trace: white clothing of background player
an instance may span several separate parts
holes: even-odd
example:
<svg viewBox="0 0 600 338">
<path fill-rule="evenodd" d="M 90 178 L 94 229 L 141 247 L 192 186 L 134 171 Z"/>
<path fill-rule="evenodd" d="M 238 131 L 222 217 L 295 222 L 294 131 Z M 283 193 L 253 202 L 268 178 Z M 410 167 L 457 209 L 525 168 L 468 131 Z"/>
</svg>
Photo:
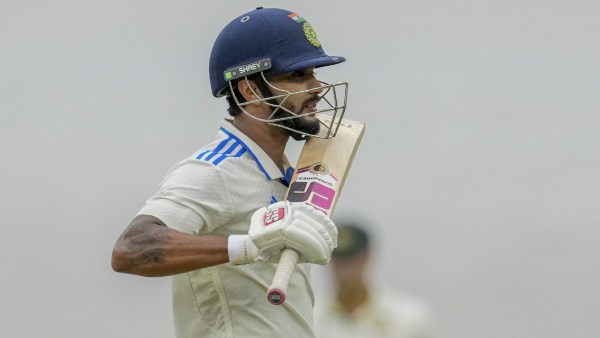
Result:
<svg viewBox="0 0 600 338">
<path fill-rule="evenodd" d="M 283 201 L 292 170 L 284 153 L 289 136 L 299 141 L 311 136 L 322 136 L 323 129 L 337 127 L 321 125 L 314 114 L 336 114 L 340 119 L 345 109 L 347 83 L 329 85 L 316 80 L 314 69 L 343 62 L 345 58 L 326 55 L 312 26 L 301 16 L 286 10 L 271 8 L 258 8 L 229 22 L 216 39 L 210 57 L 210 80 L 213 96 L 228 98 L 230 118 L 225 120 L 213 141 L 170 169 L 156 194 L 150 197 L 116 242 L 111 258 L 114 271 L 145 276 L 173 276 L 173 311 L 176 337 L 313 337 L 313 297 L 307 263 L 327 264 L 337 243 L 337 230 L 330 218 L 307 204 Z M 300 263 L 289 286 L 287 302 L 281 306 L 273 306 L 266 300 L 266 291 L 274 275 L 283 248 L 294 248 L 300 255 Z"/>
</svg>

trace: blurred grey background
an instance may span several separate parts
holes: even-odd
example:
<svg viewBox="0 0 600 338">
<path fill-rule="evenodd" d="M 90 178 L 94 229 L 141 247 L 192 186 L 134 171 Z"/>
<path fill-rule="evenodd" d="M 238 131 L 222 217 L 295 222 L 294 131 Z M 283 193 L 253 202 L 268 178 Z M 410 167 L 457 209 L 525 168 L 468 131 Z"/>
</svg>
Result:
<svg viewBox="0 0 600 338">
<path fill-rule="evenodd" d="M 593 338 L 600 337 L 600 114 L 600 6 L 597 1 L 472 0 L 456 1 L 214 1 L 22 1 L 0 0 L 0 208 L 2 219 L 0 239 L 0 337 L 173 337 L 168 277 L 152 279 L 112 273 L 109 259 L 114 241 L 148 197 L 153 194 L 169 166 L 213 138 L 225 110 L 226 102 L 211 97 L 208 80 L 208 57 L 215 37 L 227 21 L 259 5 L 291 9 L 311 21 L 328 53 L 347 56 L 347 63 L 318 71 L 321 80 L 350 82 L 348 118 L 367 122 L 367 130 L 335 215 L 367 217 L 378 236 L 378 249 L 373 278 L 425 299 L 434 310 L 439 338 L 564 337 Z M 328 275 L 325 268 L 314 268 L 318 291 L 327 287 Z"/>
</svg>

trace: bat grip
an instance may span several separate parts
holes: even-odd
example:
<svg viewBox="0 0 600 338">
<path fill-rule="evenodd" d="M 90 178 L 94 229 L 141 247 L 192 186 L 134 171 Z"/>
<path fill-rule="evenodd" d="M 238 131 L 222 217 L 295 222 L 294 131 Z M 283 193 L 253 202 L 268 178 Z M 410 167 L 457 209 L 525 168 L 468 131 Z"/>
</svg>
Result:
<svg viewBox="0 0 600 338">
<path fill-rule="evenodd" d="M 267 293 L 267 298 L 270 303 L 274 305 L 280 305 L 285 301 L 287 289 L 299 258 L 298 253 L 292 249 L 285 249 L 282 254 L 276 271 L 272 282 Z"/>
</svg>

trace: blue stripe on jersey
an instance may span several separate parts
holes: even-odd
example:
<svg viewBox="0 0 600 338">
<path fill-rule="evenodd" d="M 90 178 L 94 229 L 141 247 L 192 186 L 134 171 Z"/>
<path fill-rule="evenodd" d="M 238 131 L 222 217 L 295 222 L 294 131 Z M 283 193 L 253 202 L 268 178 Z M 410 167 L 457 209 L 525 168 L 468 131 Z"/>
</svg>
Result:
<svg viewBox="0 0 600 338">
<path fill-rule="evenodd" d="M 221 158 L 225 156 L 228 156 L 233 150 L 234 149 L 239 146 L 239 143 L 231 139 L 229 139 L 233 141 L 232 143 L 226 150 L 221 153 L 214 152 L 211 156 L 207 157 L 208 161 L 218 154 L 221 155 L 213 162 L 216 166 L 217 163 L 216 162 L 218 158 Z"/>
<path fill-rule="evenodd" d="M 289 187 L 289 185 L 293 176 L 294 172 L 294 168 L 292 167 L 288 167 L 285 173 L 285 176 L 281 178 L 281 182 L 286 186 Z"/>
<path fill-rule="evenodd" d="M 206 157 L 206 160 L 209 161 L 216 155 L 219 154 L 224 154 L 228 151 L 222 152 L 221 151 L 226 145 L 232 141 L 233 141 L 233 145 L 234 147 L 236 142 L 233 139 L 229 138 L 220 143 L 212 152 L 211 154 Z M 230 149 L 232 148 L 228 148 L 228 150 Z"/>
<path fill-rule="evenodd" d="M 204 159 L 202 158 L 206 155 L 208 156 L 203 160 L 210 160 L 210 158 L 212 158 L 211 154 L 213 154 L 213 152 L 217 151 L 223 148 L 231 139 L 229 138 L 220 142 L 214 150 L 206 150 L 198 155 L 196 158 L 197 159 Z"/>
<path fill-rule="evenodd" d="M 231 157 L 241 157 L 246 151 L 246 149 L 245 148 L 241 148 L 238 152 L 233 155 L 230 155 L 225 153 L 221 155 L 213 161 L 213 162 L 215 166 L 225 159 Z M 236 145 L 237 147 L 237 144 Z"/>
<path fill-rule="evenodd" d="M 220 142 L 214 150 L 206 150 L 199 154 L 195 159 L 203 160 L 211 163 L 216 166 L 225 159 L 231 157 L 239 157 L 243 155 L 246 151 L 243 144 L 235 138 L 230 137 Z M 234 150 L 240 148 L 234 155 L 230 155 Z"/>
<path fill-rule="evenodd" d="M 271 178 L 262 165 L 256 156 L 244 142 L 234 135 L 222 127 L 219 129 L 229 136 L 229 138 L 235 139 L 240 144 L 244 147 L 246 151 L 250 154 L 257 164 L 259 168 L 265 175 L 268 180 L 271 180 Z"/>
<path fill-rule="evenodd" d="M 210 150 L 205 150 L 205 151 L 199 154 L 196 159 L 200 159 L 206 154 L 212 151 Z"/>
<path fill-rule="evenodd" d="M 271 198 L 270 204 L 273 204 L 277 202 L 277 200 L 275 196 L 273 194 Z"/>
</svg>

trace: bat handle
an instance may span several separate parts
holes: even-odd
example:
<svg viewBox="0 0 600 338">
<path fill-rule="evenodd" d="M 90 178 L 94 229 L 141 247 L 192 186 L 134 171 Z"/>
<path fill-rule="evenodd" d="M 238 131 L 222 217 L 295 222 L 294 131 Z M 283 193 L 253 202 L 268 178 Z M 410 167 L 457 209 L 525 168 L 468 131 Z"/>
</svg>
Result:
<svg viewBox="0 0 600 338">
<path fill-rule="evenodd" d="M 272 282 L 267 293 L 267 298 L 270 303 L 274 305 L 280 305 L 285 301 L 287 289 L 299 258 L 298 253 L 292 249 L 285 249 L 282 254 L 276 271 Z"/>
</svg>

